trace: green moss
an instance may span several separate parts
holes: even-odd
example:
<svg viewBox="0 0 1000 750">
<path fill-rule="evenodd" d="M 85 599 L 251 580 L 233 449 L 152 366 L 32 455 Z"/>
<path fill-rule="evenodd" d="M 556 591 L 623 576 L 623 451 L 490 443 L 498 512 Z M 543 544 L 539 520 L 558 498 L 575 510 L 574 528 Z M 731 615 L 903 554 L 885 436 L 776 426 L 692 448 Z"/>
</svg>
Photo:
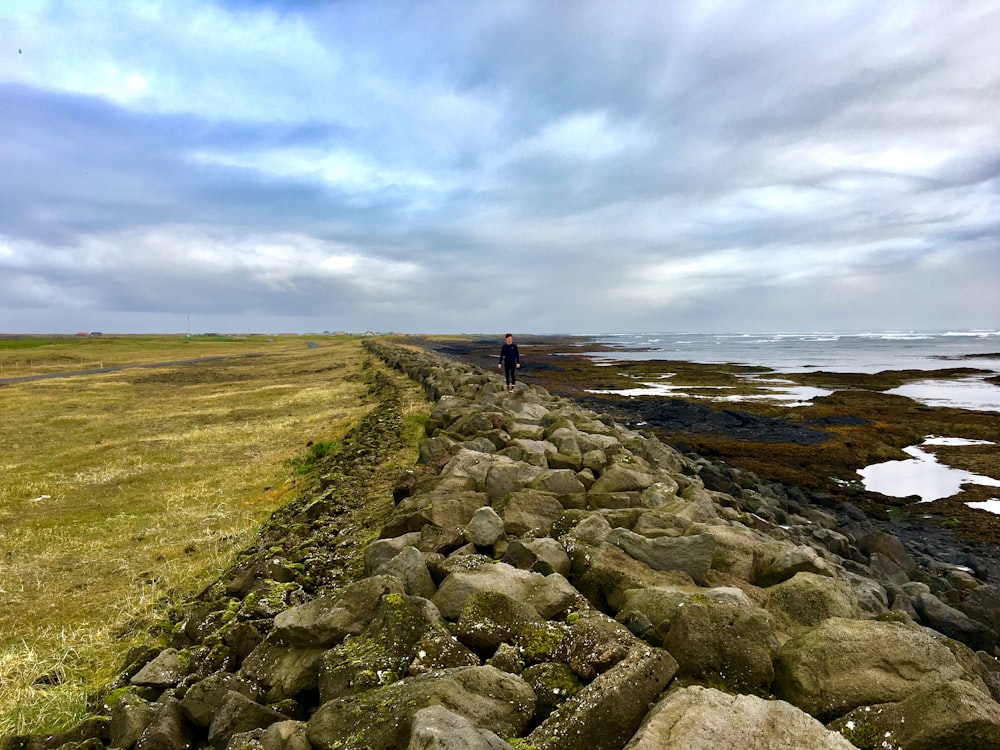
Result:
<svg viewBox="0 0 1000 750">
<path fill-rule="evenodd" d="M 891 610 L 886 612 L 880 613 L 874 619 L 881 622 L 891 622 L 906 623 L 910 622 L 910 619 L 904 612 L 896 610 Z"/>
</svg>

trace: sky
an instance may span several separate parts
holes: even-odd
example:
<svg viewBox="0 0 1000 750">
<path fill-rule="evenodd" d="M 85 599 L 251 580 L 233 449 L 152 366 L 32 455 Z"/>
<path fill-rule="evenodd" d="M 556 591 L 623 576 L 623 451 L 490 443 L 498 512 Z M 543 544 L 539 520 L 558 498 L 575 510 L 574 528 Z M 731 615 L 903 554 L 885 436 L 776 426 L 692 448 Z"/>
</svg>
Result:
<svg viewBox="0 0 1000 750">
<path fill-rule="evenodd" d="M 661 1 L 551 0 L 346 0 L 319 2 L 284 0 L 0 0 L 0 333 L 393 331 L 415 333 L 559 333 L 995 329 L 1000 322 L 1000 0 Z"/>
</svg>

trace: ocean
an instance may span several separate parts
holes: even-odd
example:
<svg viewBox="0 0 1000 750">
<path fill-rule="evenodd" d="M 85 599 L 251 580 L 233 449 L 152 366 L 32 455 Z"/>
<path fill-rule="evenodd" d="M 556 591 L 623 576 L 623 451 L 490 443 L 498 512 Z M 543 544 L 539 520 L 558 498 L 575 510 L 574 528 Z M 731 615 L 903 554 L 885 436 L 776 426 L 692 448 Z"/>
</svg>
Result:
<svg viewBox="0 0 1000 750">
<path fill-rule="evenodd" d="M 815 371 L 875 373 L 886 370 L 926 370 L 926 377 L 891 391 L 934 406 L 947 406 L 1000 412 L 1000 386 L 985 380 L 1000 375 L 1000 330 L 968 330 L 964 331 L 914 331 L 696 334 L 692 333 L 640 334 L 625 333 L 588 335 L 586 339 L 623 349 L 612 354 L 596 351 L 591 354 L 596 359 L 650 359 L 679 360 L 703 363 L 734 363 L 767 367 L 779 373 L 795 373 Z M 934 371 L 959 367 L 975 368 L 984 372 L 966 378 L 942 380 L 934 378 Z M 581 343 L 581 351 L 587 353 L 586 343 Z"/>
</svg>

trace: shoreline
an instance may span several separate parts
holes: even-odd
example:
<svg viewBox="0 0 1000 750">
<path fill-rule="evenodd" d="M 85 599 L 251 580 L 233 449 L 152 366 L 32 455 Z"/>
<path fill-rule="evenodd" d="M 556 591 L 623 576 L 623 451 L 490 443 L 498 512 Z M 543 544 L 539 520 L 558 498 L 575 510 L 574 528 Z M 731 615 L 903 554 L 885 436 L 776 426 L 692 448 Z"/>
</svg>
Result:
<svg viewBox="0 0 1000 750">
<path fill-rule="evenodd" d="M 666 372 L 672 372 L 671 382 L 699 395 L 716 394 L 721 386 L 741 395 L 754 395 L 748 379 L 774 373 L 762 366 L 661 359 L 618 359 L 619 348 L 589 337 L 523 335 L 515 340 L 523 347 L 519 378 L 611 416 L 634 429 L 650 430 L 665 443 L 823 497 L 845 498 L 886 523 L 912 517 L 917 525 L 954 531 L 958 538 L 1000 549 L 1000 516 L 968 505 L 996 498 L 996 488 L 972 485 L 957 495 L 917 505 L 913 498 L 895 498 L 864 490 L 858 471 L 877 462 L 910 459 L 903 449 L 920 443 L 929 435 L 995 441 L 1000 432 L 1000 413 L 927 405 L 889 391 L 927 377 L 925 371 L 901 369 L 869 373 L 816 371 L 781 375 L 801 387 L 822 388 L 831 392 L 798 406 L 752 400 L 729 403 L 661 396 L 625 396 L 605 392 L 645 380 L 656 381 Z M 495 370 L 496 339 L 478 336 L 408 337 L 399 341 L 419 345 L 451 359 Z M 934 452 L 949 466 L 1000 480 L 1000 445 L 977 448 L 936 447 Z M 608 354 L 611 362 L 599 362 L 580 349 L 584 339 L 588 350 Z M 970 367 L 937 371 L 957 380 L 968 375 Z M 815 432 L 826 439 L 809 438 Z"/>
</svg>

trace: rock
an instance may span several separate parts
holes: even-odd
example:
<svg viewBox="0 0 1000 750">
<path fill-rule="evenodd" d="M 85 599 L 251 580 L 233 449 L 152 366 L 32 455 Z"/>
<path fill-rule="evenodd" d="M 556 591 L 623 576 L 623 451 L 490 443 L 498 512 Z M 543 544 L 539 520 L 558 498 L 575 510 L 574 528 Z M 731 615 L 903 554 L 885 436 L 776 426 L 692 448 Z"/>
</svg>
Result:
<svg viewBox="0 0 1000 750">
<path fill-rule="evenodd" d="M 619 464 L 612 464 L 597 480 L 590 490 L 590 494 L 600 494 L 636 491 L 640 492 L 651 486 L 654 480 L 650 474 Z"/>
<path fill-rule="evenodd" d="M 539 476 L 545 469 L 534 465 L 504 457 L 507 461 L 494 463 L 490 468 L 485 480 L 484 489 L 489 500 L 495 500 L 511 493 L 526 489 L 535 478 Z"/>
<path fill-rule="evenodd" d="M 362 579 L 336 594 L 321 597 L 279 613 L 274 619 L 274 634 L 276 638 L 291 645 L 311 647 L 333 646 L 343 640 L 345 636 L 358 634 L 368 626 L 378 601 L 387 594 L 404 594 L 403 582 L 394 576 L 375 576 Z"/>
<path fill-rule="evenodd" d="M 572 563 L 570 580 L 583 595 L 600 609 L 617 612 L 623 604 L 625 592 L 632 589 L 662 586 L 666 587 L 695 586 L 693 579 L 686 573 L 679 571 L 657 571 L 630 556 L 617 546 L 605 543 L 597 547 L 579 543 L 568 549 Z"/>
<path fill-rule="evenodd" d="M 548 655 L 539 653 L 541 647 L 547 651 L 556 649 L 562 641 L 562 633 L 554 630 L 549 638 L 548 625 L 531 605 L 498 592 L 480 591 L 469 596 L 457 623 L 456 634 L 461 642 L 476 652 L 488 656 L 492 655 L 502 642 L 513 645 L 529 660 Z M 536 641 L 544 642 L 544 646 L 537 645 Z"/>
<path fill-rule="evenodd" d="M 774 694 L 824 721 L 830 721 L 859 706 L 901 701 L 929 682 L 962 678 L 964 671 L 948 647 L 927 633 L 898 623 L 829 618 L 812 630 L 793 637 L 782 646 L 775 661 Z"/>
<path fill-rule="evenodd" d="M 634 589 L 625 592 L 622 605 L 616 619 L 625 624 L 636 622 L 635 615 L 641 615 L 642 635 L 636 634 L 655 645 L 661 645 L 680 607 L 688 602 L 690 595 L 688 591 L 667 587 L 647 587 Z"/>
<path fill-rule="evenodd" d="M 445 491 L 438 489 L 434 491 L 422 493 L 412 496 L 401 502 L 383 528 L 380 537 L 394 537 L 420 530 L 425 526 L 429 525 L 441 528 L 463 530 L 477 509 L 489 504 L 487 496 L 483 493 L 474 491 Z M 486 454 L 475 453 L 476 457 Z"/>
<path fill-rule="evenodd" d="M 663 571 L 680 570 L 690 575 L 696 583 L 702 584 L 710 567 L 715 547 L 715 540 L 710 534 L 699 534 L 675 538 L 665 537 L 650 539 L 625 529 L 613 529 L 605 541 L 620 547 L 631 556 L 654 569 Z"/>
<path fill-rule="evenodd" d="M 761 572 L 756 581 L 759 586 L 766 587 L 771 586 L 786 580 L 801 572 L 806 572 L 829 577 L 835 577 L 836 573 L 832 565 L 826 561 L 812 548 L 804 545 L 793 547 L 785 547 L 775 554 Z"/>
<path fill-rule="evenodd" d="M 302 721 L 278 721 L 267 727 L 260 737 L 261 750 L 312 750 L 311 746 L 306 735 L 307 725 Z"/>
<path fill-rule="evenodd" d="M 789 579 L 766 590 L 767 599 L 766 608 L 776 619 L 781 628 L 790 633 L 814 626 L 831 617 L 859 619 L 861 614 L 856 595 L 848 583 L 837 579 L 806 572 L 799 572 Z"/>
<path fill-rule="evenodd" d="M 898 538 L 890 534 L 879 531 L 874 531 L 864 536 L 858 543 L 859 550 L 866 555 L 877 553 L 891 561 L 897 566 L 908 576 L 912 576 L 918 569 L 917 563 L 907 551 Z"/>
<path fill-rule="evenodd" d="M 308 738 L 316 750 L 338 750 L 347 746 L 380 748 L 407 747 L 411 736 L 414 716 L 420 709 L 435 705 L 440 705 L 465 718 L 473 725 L 504 737 L 521 736 L 534 711 L 535 697 L 529 685 L 519 677 L 489 666 L 441 670 L 403 680 L 378 689 L 323 703 L 308 723 Z"/>
<path fill-rule="evenodd" d="M 578 693 L 584 684 L 574 671 L 566 664 L 553 662 L 544 662 L 524 669 L 520 676 L 531 686 L 536 698 L 536 708 L 532 723 L 541 723 L 561 704 Z"/>
<path fill-rule="evenodd" d="M 535 536 L 547 536 L 551 531 L 554 522 L 560 517 L 564 510 L 563 506 L 555 495 L 547 492 L 529 490 L 512 493 L 496 503 L 495 507 L 503 519 L 504 528 L 513 536 L 521 536 L 527 534 Z"/>
<path fill-rule="evenodd" d="M 557 574 L 546 576 L 516 569 L 504 563 L 481 565 L 473 570 L 452 572 L 442 583 L 433 601 L 443 616 L 450 620 L 456 620 L 464 610 L 468 597 L 477 592 L 488 591 L 501 593 L 515 600 L 530 603 L 545 619 L 553 614 L 552 607 L 566 607 L 572 605 L 577 595 L 571 587 L 567 587 L 565 579 Z"/>
<path fill-rule="evenodd" d="M 575 469 L 563 468 L 561 469 L 549 469 L 541 472 L 529 483 L 527 487 L 558 495 L 585 495 L 588 491 L 577 475 Z"/>
<path fill-rule="evenodd" d="M 486 547 L 491 546 L 499 540 L 504 534 L 505 529 L 503 520 L 492 507 L 484 506 L 476 510 L 465 530 L 464 536 L 467 541 L 477 546 Z"/>
<path fill-rule="evenodd" d="M 407 546 L 419 546 L 421 539 L 421 531 L 415 531 L 400 536 L 375 540 L 367 545 L 364 550 L 365 570 L 365 576 L 372 576 L 379 567 L 393 558 Z"/>
<path fill-rule="evenodd" d="M 111 747 L 128 749 L 134 746 L 147 728 L 152 724 L 160 707 L 151 703 L 136 695 L 126 694 L 116 704 L 113 708 L 111 716 L 110 731 Z"/>
<path fill-rule="evenodd" d="M 663 640 L 663 646 L 678 660 L 678 673 L 681 677 L 724 687 L 731 692 L 768 693 L 774 677 L 773 659 L 779 647 L 771 619 L 767 612 L 759 608 L 700 596 L 694 596 L 678 608 L 671 622 L 670 628 Z"/>
<path fill-rule="evenodd" d="M 250 684 L 238 675 L 226 672 L 217 672 L 191 686 L 186 692 L 181 700 L 181 708 L 186 718 L 196 725 L 202 727 L 208 727 L 228 692 L 238 692 L 251 699 L 257 698 L 256 692 Z M 130 746 L 116 744 L 115 747 L 126 747 Z"/>
<path fill-rule="evenodd" d="M 557 541 L 549 537 L 543 537 L 538 539 L 520 540 L 512 541 L 502 557 L 502 561 L 521 569 L 534 571 L 546 575 L 553 573 L 559 573 L 565 576 L 570 574 L 571 563 L 568 555 L 562 545 Z"/>
<path fill-rule="evenodd" d="M 420 672 L 437 667 L 479 664 L 478 659 L 457 643 L 446 647 L 453 638 L 439 612 L 428 599 L 392 594 L 381 599 L 368 629 L 362 634 L 345 638 L 343 642 L 323 654 L 318 676 L 319 699 L 324 702 L 386 685 L 406 677 L 413 661 L 422 659 Z M 437 644 L 431 653 L 447 658 L 447 663 L 431 664 L 426 647 L 430 642 Z"/>
<path fill-rule="evenodd" d="M 194 745 L 194 735 L 193 728 L 186 721 L 181 711 L 179 703 L 176 698 L 171 697 L 156 705 L 157 710 L 150 723 L 142 733 L 135 745 L 136 750 L 187 750 Z"/>
<path fill-rule="evenodd" d="M 322 647 L 290 646 L 282 643 L 272 634 L 249 655 L 241 667 L 239 675 L 247 681 L 262 690 L 264 699 L 270 703 L 297 697 L 301 694 L 315 690 L 317 683 L 317 673 L 321 659 L 326 649 Z"/>
<path fill-rule="evenodd" d="M 854 750 L 854 746 L 840 735 L 827 729 L 812 717 L 784 701 L 767 700 L 751 695 L 735 695 L 696 685 L 684 688 L 671 689 L 650 712 L 642 726 L 630 742 L 625 746 L 625 750 L 659 750 L 663 748 L 683 748 L 687 750 L 718 750 L 722 748 L 739 748 L 743 750 Z"/>
<path fill-rule="evenodd" d="M 670 654 L 662 650 L 638 645 L 622 661 L 558 706 L 548 718 L 527 737 L 527 746 L 540 750 L 577 750 L 584 747 L 590 750 L 618 750 L 634 734 L 651 705 L 676 672 L 677 666 Z"/>
<path fill-rule="evenodd" d="M 162 689 L 172 687 L 178 684 L 187 672 L 178 651 L 172 647 L 164 650 L 132 677 L 130 681 L 133 685 L 153 687 Z"/>
<path fill-rule="evenodd" d="M 858 708 L 829 725 L 860 747 L 871 746 L 901 748 L 908 750 L 972 750 L 976 748 L 1000 748 L 1000 706 L 968 682 L 961 680 L 944 681 L 922 687 L 900 702 Z"/>
<path fill-rule="evenodd" d="M 429 598 L 433 596 L 436 591 L 436 587 L 432 579 L 423 556 L 416 547 L 407 546 L 398 555 L 378 568 L 376 575 L 392 576 L 396 578 L 403 584 L 404 590 L 407 595 Z"/>
<path fill-rule="evenodd" d="M 628 629 L 602 613 L 595 611 L 586 611 L 579 614 L 566 630 L 562 645 L 562 652 L 565 656 L 565 661 L 572 671 L 583 679 L 589 681 L 620 663 L 635 648 L 640 645 Z"/>
<path fill-rule="evenodd" d="M 998 633 L 987 626 L 970 618 L 962 612 L 945 604 L 931 593 L 921 593 L 913 601 L 914 606 L 923 623 L 943 634 L 962 642 L 974 650 L 992 652 L 997 643 Z"/>
<path fill-rule="evenodd" d="M 442 706 L 436 705 L 421 709 L 414 714 L 410 740 L 407 750 L 512 750 L 511 746 L 493 732 L 478 727 L 464 717 Z"/>
<path fill-rule="evenodd" d="M 258 728 L 262 729 L 280 721 L 284 721 L 289 718 L 274 710 L 253 701 L 241 693 L 229 691 L 226 695 L 213 719 L 209 728 L 208 737 L 214 748 L 225 748 L 231 738 L 236 734 Z"/>
<path fill-rule="evenodd" d="M 978 586 L 969 591 L 965 599 L 955 606 L 973 619 L 1000 633 L 1000 588 L 992 584 Z"/>
</svg>

